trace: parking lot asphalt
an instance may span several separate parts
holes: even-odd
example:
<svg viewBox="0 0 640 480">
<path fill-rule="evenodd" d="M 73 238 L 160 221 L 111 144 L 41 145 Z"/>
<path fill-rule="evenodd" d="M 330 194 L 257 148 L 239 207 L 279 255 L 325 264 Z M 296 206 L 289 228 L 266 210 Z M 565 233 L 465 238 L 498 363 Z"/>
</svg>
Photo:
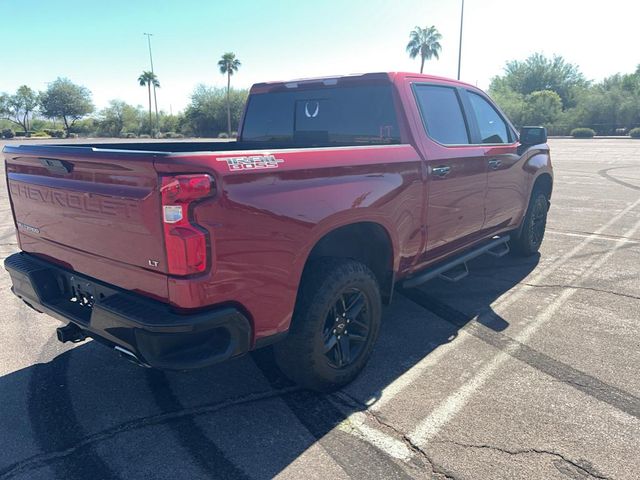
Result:
<svg viewBox="0 0 640 480">
<path fill-rule="evenodd" d="M 470 263 L 471 275 L 456 284 L 437 280 L 412 290 L 398 291 L 391 305 L 385 309 L 381 335 L 368 367 L 355 382 L 334 395 L 319 395 L 298 389 L 280 375 L 266 349 L 221 365 L 188 373 L 161 372 L 136 367 L 94 342 L 63 346 L 54 338 L 57 321 L 28 309 L 10 293 L 7 272 L 0 272 L 0 479 L 123 479 L 270 478 L 341 479 L 443 478 L 462 479 L 640 479 L 640 140 L 550 140 L 556 177 L 546 238 L 538 257 L 482 257 Z M 17 250 L 5 182 L 0 186 L 0 254 L 3 258 Z"/>
</svg>

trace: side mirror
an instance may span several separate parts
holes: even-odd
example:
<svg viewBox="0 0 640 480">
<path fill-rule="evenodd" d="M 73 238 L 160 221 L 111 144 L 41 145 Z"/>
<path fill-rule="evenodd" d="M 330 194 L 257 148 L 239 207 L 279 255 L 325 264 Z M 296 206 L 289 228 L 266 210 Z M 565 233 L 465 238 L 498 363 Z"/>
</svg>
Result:
<svg viewBox="0 0 640 480">
<path fill-rule="evenodd" d="M 529 126 L 525 127 L 521 127 L 520 132 L 520 136 L 519 140 L 521 145 L 526 146 L 531 146 L 546 143 L 547 141 L 547 132 L 546 128 L 542 127 L 534 127 Z"/>
</svg>

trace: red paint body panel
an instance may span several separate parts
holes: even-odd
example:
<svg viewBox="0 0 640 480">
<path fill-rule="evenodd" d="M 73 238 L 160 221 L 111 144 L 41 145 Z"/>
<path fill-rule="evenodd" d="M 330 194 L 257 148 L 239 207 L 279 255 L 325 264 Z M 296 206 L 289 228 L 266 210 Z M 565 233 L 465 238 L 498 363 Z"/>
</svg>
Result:
<svg viewBox="0 0 640 480">
<path fill-rule="evenodd" d="M 290 319 L 303 267 L 312 248 L 324 235 L 337 227 L 363 221 L 377 222 L 389 233 L 395 252 L 395 270 L 404 270 L 419 253 L 422 244 L 420 215 L 415 216 L 415 207 L 422 205 L 424 188 L 420 173 L 421 159 L 410 145 L 270 151 L 276 158 L 283 160 L 278 169 L 247 172 L 230 172 L 226 162 L 219 162 L 210 155 L 196 155 L 159 160 L 155 165 L 159 172 L 168 172 L 178 168 L 211 172 L 216 180 L 217 197 L 198 206 L 195 211 L 196 222 L 210 231 L 213 247 L 213 268 L 205 278 L 199 280 L 170 278 L 169 283 L 169 298 L 174 304 L 187 308 L 224 302 L 231 300 L 243 306 L 253 321 L 258 337 L 286 330 Z"/>
<path fill-rule="evenodd" d="M 489 237 L 519 227 L 536 177 L 552 173 L 547 146 L 532 148 L 519 155 L 519 144 L 442 146 L 427 136 L 410 86 L 415 82 L 441 83 L 478 92 L 474 87 L 450 80 L 415 74 L 390 73 L 340 78 L 337 83 L 388 82 L 393 86 L 402 145 L 256 150 L 213 151 L 190 153 L 134 152 L 47 147 L 4 150 L 15 220 L 27 226 L 17 229 L 21 248 L 103 281 L 159 299 L 183 311 L 223 304 L 239 306 L 252 323 L 254 340 L 288 330 L 302 271 L 312 249 L 324 235 L 339 227 L 361 222 L 375 222 L 385 229 L 393 249 L 393 271 L 397 280 Z M 210 247 L 210 266 L 204 274 L 187 277 L 166 276 L 159 175 L 207 173 L 215 180 L 215 195 L 196 204 L 191 211 L 194 222 L 207 231 Z M 272 155 L 279 161 L 276 168 L 232 171 L 225 158 Z M 45 157 L 73 164 L 72 173 L 53 172 L 41 162 Z M 280 82 L 254 85 L 252 94 L 292 88 Z M 441 165 L 451 166 L 451 175 L 437 179 L 430 171 Z M 300 88 L 308 84 L 316 88 L 327 80 L 292 81 Z M 493 171 L 486 162 L 500 158 L 501 166 Z M 158 260 L 158 267 L 151 267 L 148 260 Z M 39 233 L 29 232 L 29 227 L 40 229 Z"/>
</svg>

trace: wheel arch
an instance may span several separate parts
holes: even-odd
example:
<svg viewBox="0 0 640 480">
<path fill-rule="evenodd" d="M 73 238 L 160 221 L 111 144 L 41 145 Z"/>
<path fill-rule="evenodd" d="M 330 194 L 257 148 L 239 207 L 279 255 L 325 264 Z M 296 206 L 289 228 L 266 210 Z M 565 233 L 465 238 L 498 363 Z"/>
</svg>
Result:
<svg viewBox="0 0 640 480">
<path fill-rule="evenodd" d="M 537 176 L 532 186 L 531 193 L 536 190 L 542 190 L 547 194 L 547 198 L 551 198 L 553 187 L 553 180 L 551 174 L 547 172 L 543 172 Z"/>
<path fill-rule="evenodd" d="M 531 200 L 535 191 L 540 190 L 547 194 L 547 199 L 550 200 L 553 188 L 553 178 L 550 172 L 544 171 L 537 175 L 534 180 L 529 193 L 529 198 L 518 228 L 514 230 L 513 233 L 517 239 L 521 235 L 527 213 L 529 211 Z"/>
<path fill-rule="evenodd" d="M 364 264 L 374 273 L 379 284 L 382 298 L 385 304 L 390 303 L 392 297 L 394 281 L 394 248 L 391 236 L 386 228 L 378 222 L 372 221 L 362 221 L 338 226 L 325 233 L 314 245 L 307 256 L 303 270 L 303 276 L 310 263 L 322 257 L 349 258 Z"/>
</svg>

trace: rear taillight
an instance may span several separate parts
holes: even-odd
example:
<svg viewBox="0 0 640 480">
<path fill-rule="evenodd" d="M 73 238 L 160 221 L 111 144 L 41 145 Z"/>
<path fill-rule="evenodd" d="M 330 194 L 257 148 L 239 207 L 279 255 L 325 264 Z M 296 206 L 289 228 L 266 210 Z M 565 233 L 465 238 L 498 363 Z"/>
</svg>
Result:
<svg viewBox="0 0 640 480">
<path fill-rule="evenodd" d="M 192 221 L 192 204 L 214 194 L 214 186 L 213 179 L 208 174 L 188 174 L 162 177 L 162 184 L 161 188 L 164 235 L 167 258 L 168 273 L 175 275 L 187 275 L 200 273 L 206 270 L 209 256 L 207 232 Z"/>
</svg>

